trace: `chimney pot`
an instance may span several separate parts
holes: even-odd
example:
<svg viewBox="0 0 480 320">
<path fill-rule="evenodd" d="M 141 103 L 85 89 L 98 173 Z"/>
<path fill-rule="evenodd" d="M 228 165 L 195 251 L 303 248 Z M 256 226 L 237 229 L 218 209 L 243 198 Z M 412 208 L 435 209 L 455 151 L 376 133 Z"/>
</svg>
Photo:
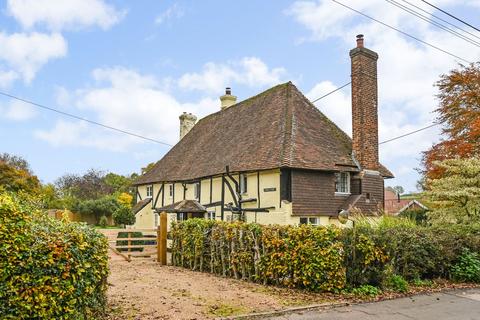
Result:
<svg viewBox="0 0 480 320">
<path fill-rule="evenodd" d="M 231 94 L 231 89 L 230 87 L 226 87 L 225 93 L 226 94 L 220 97 L 221 103 L 221 110 L 227 109 L 228 108 L 236 103 L 237 97 Z"/>
<path fill-rule="evenodd" d="M 357 47 L 359 48 L 363 48 L 364 46 L 364 35 L 362 34 L 360 34 L 356 36 Z"/>
</svg>

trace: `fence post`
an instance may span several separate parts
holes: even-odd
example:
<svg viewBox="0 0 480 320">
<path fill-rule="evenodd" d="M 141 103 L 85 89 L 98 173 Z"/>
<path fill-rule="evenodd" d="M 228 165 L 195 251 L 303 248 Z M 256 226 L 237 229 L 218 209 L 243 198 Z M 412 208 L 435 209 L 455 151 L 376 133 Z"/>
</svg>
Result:
<svg viewBox="0 0 480 320">
<path fill-rule="evenodd" d="M 157 229 L 157 261 L 162 265 L 166 265 L 167 263 L 167 213 L 163 211 L 160 215 L 160 223 Z"/>
</svg>

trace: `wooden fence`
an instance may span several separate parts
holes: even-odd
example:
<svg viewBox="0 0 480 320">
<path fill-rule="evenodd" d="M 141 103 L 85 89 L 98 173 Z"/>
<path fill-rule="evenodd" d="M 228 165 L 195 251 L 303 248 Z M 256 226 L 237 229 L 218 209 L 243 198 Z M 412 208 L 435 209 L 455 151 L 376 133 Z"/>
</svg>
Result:
<svg viewBox="0 0 480 320">
<path fill-rule="evenodd" d="M 167 213 L 160 213 L 160 225 L 155 229 L 104 229 L 100 231 L 107 237 L 109 247 L 112 251 L 121 256 L 130 262 L 133 257 L 148 257 L 155 256 L 158 262 L 163 265 L 167 264 Z M 126 236 L 124 237 L 119 237 L 119 235 Z"/>
</svg>

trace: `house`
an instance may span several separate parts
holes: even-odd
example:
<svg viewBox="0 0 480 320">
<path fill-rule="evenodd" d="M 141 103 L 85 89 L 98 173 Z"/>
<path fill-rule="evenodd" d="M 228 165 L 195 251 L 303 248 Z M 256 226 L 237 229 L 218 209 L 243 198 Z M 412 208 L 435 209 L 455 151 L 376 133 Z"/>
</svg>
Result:
<svg viewBox="0 0 480 320">
<path fill-rule="evenodd" d="M 339 212 L 355 207 L 366 213 L 375 212 L 384 206 L 384 179 L 393 177 L 392 173 L 379 163 L 378 140 L 377 85 L 377 54 L 364 47 L 363 35 L 358 35 L 356 47 L 350 51 L 352 74 L 352 139 L 322 113 L 290 82 L 278 85 L 238 103 L 228 87 L 225 95 L 220 97 L 222 109 L 197 121 L 194 115 L 185 113 L 180 116 L 180 141 L 158 162 L 135 182 L 137 202 L 143 203 L 136 207 L 136 228 L 154 227 L 158 222 L 158 213 L 177 206 L 182 200 L 192 200 L 198 208 L 204 208 L 204 213 L 195 213 L 208 219 L 231 220 L 242 218 L 247 221 L 265 224 L 336 224 Z M 182 220 L 189 218 L 188 213 L 169 210 L 170 219 Z"/>
<path fill-rule="evenodd" d="M 415 199 L 401 199 L 400 195 L 393 191 L 385 188 L 384 200 L 385 204 L 384 207 L 384 211 L 389 214 L 394 215 L 398 215 L 405 211 L 424 210 L 429 210 L 426 206 L 419 201 Z"/>
</svg>

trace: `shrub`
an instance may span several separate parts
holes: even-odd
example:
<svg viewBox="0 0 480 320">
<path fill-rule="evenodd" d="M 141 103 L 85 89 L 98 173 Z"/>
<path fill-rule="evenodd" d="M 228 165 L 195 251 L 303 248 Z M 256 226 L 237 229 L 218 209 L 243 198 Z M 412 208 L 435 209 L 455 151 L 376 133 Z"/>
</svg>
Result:
<svg viewBox="0 0 480 320">
<path fill-rule="evenodd" d="M 480 258 L 478 253 L 472 252 L 468 249 L 464 249 L 457 262 L 451 269 L 452 278 L 457 281 L 470 282 L 480 283 Z"/>
<path fill-rule="evenodd" d="M 108 220 L 106 216 L 104 215 L 103 214 L 100 218 L 99 222 L 99 226 L 103 228 L 106 228 L 108 225 Z"/>
<path fill-rule="evenodd" d="M 107 244 L 106 238 L 84 224 L 70 223 L 50 218 L 36 210 L 31 203 L 5 193 L 0 193 L 0 313 L 3 319 L 94 319 L 95 314 L 103 310 L 105 306 L 108 269 Z"/>
<path fill-rule="evenodd" d="M 206 271 L 220 275 L 250 280 L 266 284 L 268 283 L 308 289 L 314 291 L 337 291 L 345 287 L 345 269 L 343 265 L 343 246 L 340 240 L 340 230 L 333 227 L 316 227 L 304 225 L 298 227 L 292 226 L 265 226 L 238 222 L 230 223 L 197 219 L 190 219 L 183 222 L 173 224 L 171 232 L 173 238 L 172 255 L 172 261 L 174 265 L 186 267 L 193 270 Z"/>
<path fill-rule="evenodd" d="M 391 290 L 397 292 L 405 293 L 408 292 L 409 287 L 408 283 L 402 276 L 393 274 L 395 275 L 390 275 L 386 277 L 382 285 L 384 289 Z"/>
<path fill-rule="evenodd" d="M 355 295 L 363 297 L 374 297 L 378 296 L 381 292 L 382 291 L 378 288 L 374 286 L 368 285 L 363 285 L 359 287 L 357 287 L 352 289 L 351 292 Z"/>
<path fill-rule="evenodd" d="M 135 216 L 131 209 L 128 207 L 122 205 L 113 213 L 113 217 L 115 224 L 120 225 L 131 225 L 135 224 Z"/>
</svg>

